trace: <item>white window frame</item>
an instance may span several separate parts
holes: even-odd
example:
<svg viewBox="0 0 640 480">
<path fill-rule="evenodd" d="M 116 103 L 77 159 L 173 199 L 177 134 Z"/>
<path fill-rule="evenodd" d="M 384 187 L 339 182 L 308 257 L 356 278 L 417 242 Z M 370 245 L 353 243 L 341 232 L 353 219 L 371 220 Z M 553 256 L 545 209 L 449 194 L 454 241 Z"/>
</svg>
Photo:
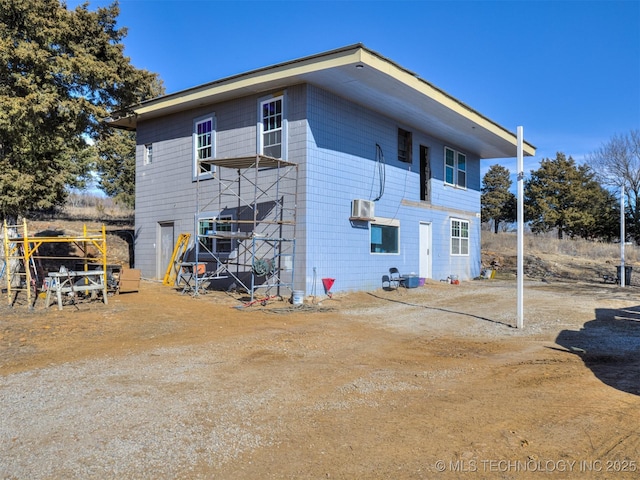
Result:
<svg viewBox="0 0 640 480">
<path fill-rule="evenodd" d="M 211 237 L 207 237 L 209 231 L 213 232 L 220 231 L 234 231 L 234 225 L 232 222 L 218 223 L 218 220 L 226 220 L 233 221 L 233 216 L 229 214 L 221 215 L 214 213 L 203 213 L 196 216 L 196 230 L 200 244 L 200 256 L 203 257 L 214 255 L 229 255 L 234 249 L 233 239 L 220 239 Z M 223 251 L 219 251 L 219 245 L 228 245 L 229 247 Z"/>
<path fill-rule="evenodd" d="M 375 217 L 373 221 L 370 222 L 369 249 L 371 255 L 400 255 L 400 223 L 398 219 L 385 218 L 381 217 Z M 384 235 L 384 229 L 390 229 L 387 231 L 395 231 L 396 235 L 396 251 L 374 251 L 374 245 L 384 245 L 383 243 L 377 242 L 374 244 L 374 227 L 381 230 L 381 235 Z"/>
<path fill-rule="evenodd" d="M 257 152 L 262 155 L 272 156 L 276 158 L 287 159 L 287 127 L 286 104 L 286 95 L 284 93 L 261 98 L 258 102 L 257 145 Z M 265 104 L 280 102 L 280 125 L 265 131 L 265 120 L 263 108 Z M 269 133 L 280 133 L 280 156 L 269 155 L 265 151 L 265 136 Z"/>
<path fill-rule="evenodd" d="M 144 152 L 143 163 L 144 165 L 148 165 L 152 163 L 153 159 L 153 143 L 149 143 L 144 145 Z"/>
<path fill-rule="evenodd" d="M 466 189 L 467 187 L 467 172 L 468 158 L 466 154 L 455 150 L 449 147 L 444 147 L 444 181 L 445 185 L 453 186 L 457 188 Z M 448 163 L 448 152 L 451 152 L 452 165 Z M 451 181 L 447 178 L 450 171 Z"/>
<path fill-rule="evenodd" d="M 210 255 L 215 252 L 214 247 L 215 239 L 208 237 L 200 237 L 203 235 L 207 235 L 210 230 L 212 231 L 215 227 L 215 217 L 205 216 L 199 216 L 197 219 L 196 231 L 198 236 L 198 241 L 200 244 L 200 255 Z"/>
<path fill-rule="evenodd" d="M 217 231 L 233 232 L 234 230 L 233 217 L 232 215 L 219 215 L 216 219 L 215 227 Z M 215 239 L 214 253 L 219 254 L 225 254 L 227 255 L 231 253 L 233 249 L 233 240 L 230 238 L 226 238 L 222 239 Z M 222 245 L 228 245 L 228 247 L 223 250 L 219 250 Z"/>
<path fill-rule="evenodd" d="M 194 119 L 193 126 L 193 179 L 211 178 L 215 170 L 215 166 L 209 165 L 200 165 L 200 160 L 207 159 L 212 159 L 216 157 L 216 118 L 214 113 L 209 115 Z M 204 148 L 198 141 L 204 136 L 199 133 L 199 126 L 204 124 L 211 121 L 211 129 L 208 136 L 210 141 Z M 210 155 L 201 158 L 201 151 L 210 148 Z"/>
<path fill-rule="evenodd" d="M 451 256 L 469 256 L 470 246 L 470 221 L 456 218 L 450 218 L 450 250 Z M 462 227 L 466 225 L 466 229 Z"/>
</svg>

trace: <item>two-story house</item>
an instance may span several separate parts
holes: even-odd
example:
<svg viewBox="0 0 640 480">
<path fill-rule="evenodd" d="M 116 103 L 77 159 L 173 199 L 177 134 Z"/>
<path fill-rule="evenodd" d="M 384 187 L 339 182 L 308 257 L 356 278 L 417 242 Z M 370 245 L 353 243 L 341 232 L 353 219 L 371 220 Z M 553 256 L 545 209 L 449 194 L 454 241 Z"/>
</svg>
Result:
<svg viewBox="0 0 640 480">
<path fill-rule="evenodd" d="M 271 281 L 308 294 L 322 294 L 321 278 L 335 278 L 334 291 L 377 289 L 391 267 L 426 278 L 444 279 L 454 274 L 464 281 L 480 274 L 480 202 L 481 160 L 516 157 L 517 135 L 387 58 L 358 44 L 225 78 L 141 103 L 110 122 L 114 127 L 137 130 L 135 241 L 136 266 L 147 277 L 162 279 L 179 233 L 190 232 L 198 261 L 208 262 L 208 270 L 219 272 L 211 287 L 226 288 L 231 281 L 254 290 Z M 535 147 L 524 141 L 524 155 L 535 155 Z"/>
</svg>

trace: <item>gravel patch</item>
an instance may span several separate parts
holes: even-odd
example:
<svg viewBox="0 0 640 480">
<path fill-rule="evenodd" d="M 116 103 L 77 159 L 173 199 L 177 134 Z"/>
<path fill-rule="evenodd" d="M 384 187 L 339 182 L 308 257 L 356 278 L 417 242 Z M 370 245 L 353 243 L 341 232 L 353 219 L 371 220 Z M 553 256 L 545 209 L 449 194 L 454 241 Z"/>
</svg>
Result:
<svg viewBox="0 0 640 480">
<path fill-rule="evenodd" d="M 197 351 L 181 348 L 156 350 L 151 354 L 133 355 L 118 359 L 102 359 L 58 366 L 3 377 L 0 387 L 0 403 L 3 407 L 3 420 L 0 427 L 0 449 L 3 453 L 0 476 L 4 478 L 178 478 L 182 477 L 199 478 L 189 471 L 195 465 L 218 467 L 249 450 L 272 444 L 278 428 L 275 424 L 254 424 L 251 419 L 261 413 L 274 400 L 274 392 L 260 391 L 251 387 L 228 389 L 218 381 L 216 356 L 213 351 Z"/>
</svg>

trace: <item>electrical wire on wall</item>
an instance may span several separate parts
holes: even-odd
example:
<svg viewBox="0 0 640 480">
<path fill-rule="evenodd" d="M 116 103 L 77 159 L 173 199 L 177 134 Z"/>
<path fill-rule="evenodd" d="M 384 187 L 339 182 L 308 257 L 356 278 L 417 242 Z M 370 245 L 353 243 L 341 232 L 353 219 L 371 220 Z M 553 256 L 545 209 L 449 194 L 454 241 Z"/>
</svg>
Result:
<svg viewBox="0 0 640 480">
<path fill-rule="evenodd" d="M 409 173 L 411 173 L 412 169 L 410 164 L 408 168 L 405 172 L 405 175 L 404 186 L 402 194 L 401 199 L 398 203 L 396 210 L 392 218 L 396 219 L 400 208 L 402 204 L 402 198 L 406 197 L 407 186 Z"/>
<path fill-rule="evenodd" d="M 377 197 L 373 201 L 377 201 L 381 199 L 384 193 L 385 186 L 386 180 L 386 166 L 384 156 L 382 149 L 380 145 L 376 143 L 376 164 L 375 168 L 377 169 L 379 180 L 379 192 Z M 370 196 L 372 196 L 373 186 L 373 181 L 376 177 L 375 170 L 372 179 L 371 191 Z"/>
</svg>

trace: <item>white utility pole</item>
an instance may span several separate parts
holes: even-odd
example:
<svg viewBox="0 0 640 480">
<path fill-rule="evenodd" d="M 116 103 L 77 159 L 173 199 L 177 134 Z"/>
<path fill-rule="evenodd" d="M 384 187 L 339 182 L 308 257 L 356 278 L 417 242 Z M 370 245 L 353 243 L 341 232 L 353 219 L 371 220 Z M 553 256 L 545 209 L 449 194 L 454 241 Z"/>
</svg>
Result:
<svg viewBox="0 0 640 480">
<path fill-rule="evenodd" d="M 524 316 L 523 293 L 524 278 L 523 267 L 524 224 L 524 187 L 523 144 L 523 127 L 518 125 L 517 130 L 517 328 L 523 328 Z"/>
<path fill-rule="evenodd" d="M 624 198 L 625 192 L 624 184 L 621 185 L 620 204 L 621 215 L 620 220 L 620 272 L 619 279 L 621 287 L 625 287 L 626 276 L 625 267 L 625 241 L 626 237 L 625 228 L 625 202 Z"/>
</svg>

